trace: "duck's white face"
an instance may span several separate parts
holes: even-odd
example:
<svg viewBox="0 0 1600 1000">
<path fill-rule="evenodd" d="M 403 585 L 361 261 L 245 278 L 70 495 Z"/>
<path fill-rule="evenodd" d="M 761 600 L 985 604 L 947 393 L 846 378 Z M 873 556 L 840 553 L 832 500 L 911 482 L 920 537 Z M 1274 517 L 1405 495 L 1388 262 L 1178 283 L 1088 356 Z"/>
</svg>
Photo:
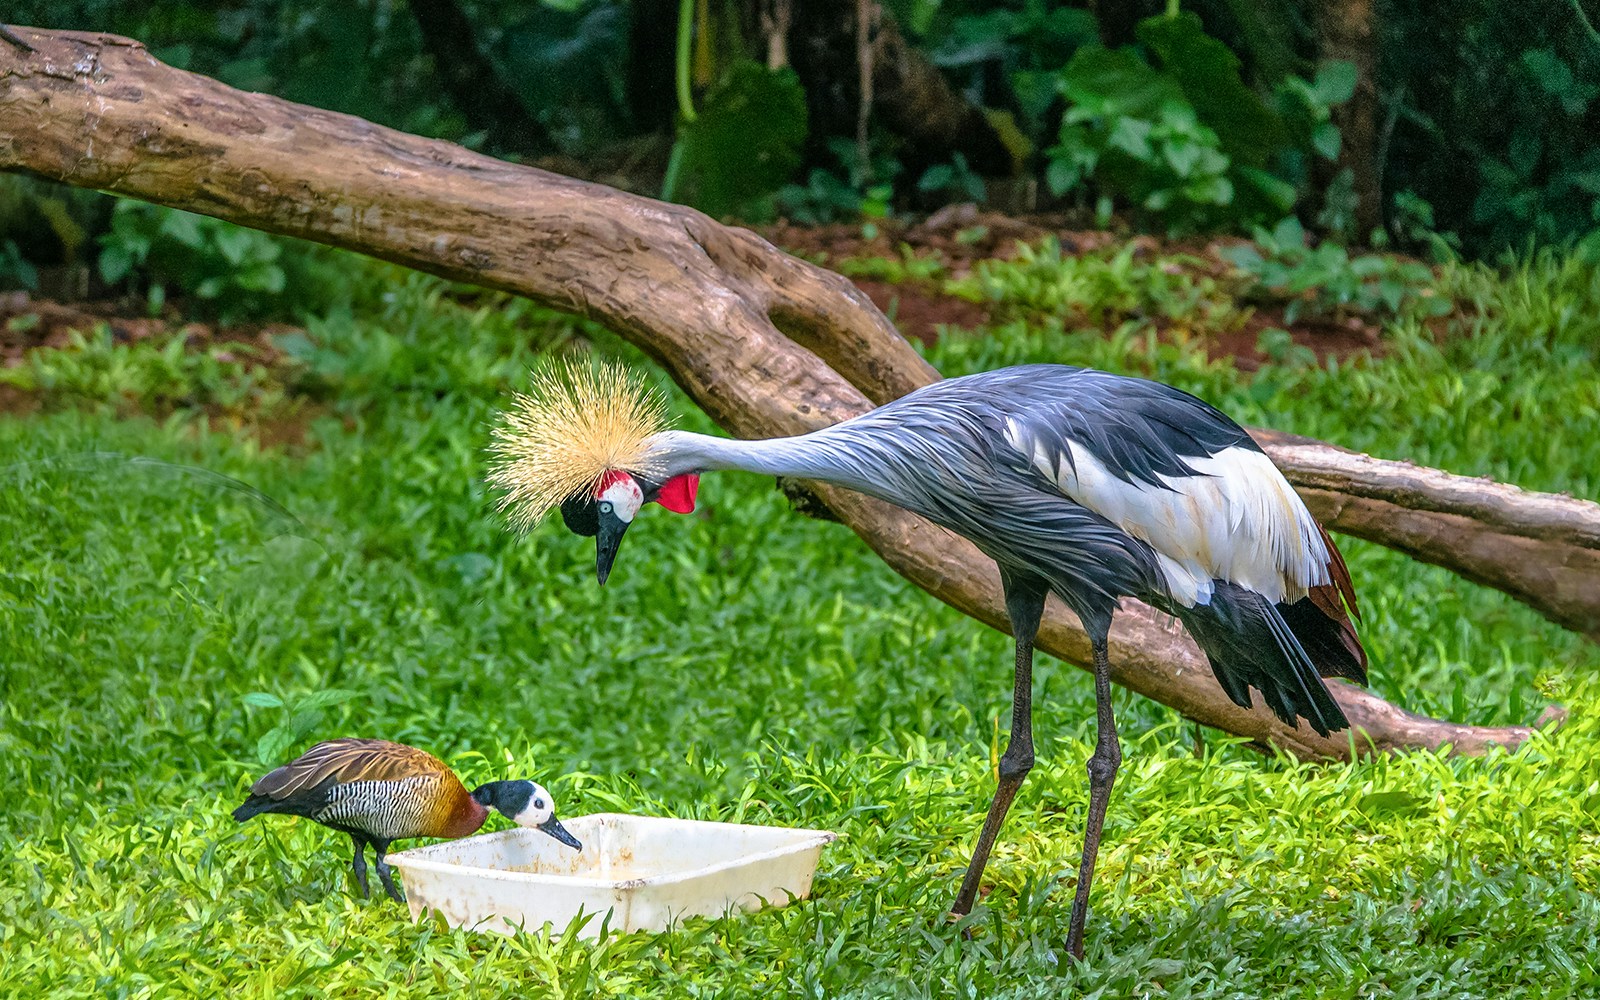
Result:
<svg viewBox="0 0 1600 1000">
<path fill-rule="evenodd" d="M 554 815 L 553 799 L 544 787 L 534 782 L 528 782 L 530 789 L 526 805 L 510 817 L 516 823 L 521 826 L 538 828 L 549 822 Z"/>
</svg>

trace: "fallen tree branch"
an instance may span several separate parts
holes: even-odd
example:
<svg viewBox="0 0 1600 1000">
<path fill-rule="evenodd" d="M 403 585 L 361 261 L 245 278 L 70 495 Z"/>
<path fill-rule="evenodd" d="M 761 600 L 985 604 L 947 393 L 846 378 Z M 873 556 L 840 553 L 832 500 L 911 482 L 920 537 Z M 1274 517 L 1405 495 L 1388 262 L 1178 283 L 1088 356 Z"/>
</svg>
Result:
<svg viewBox="0 0 1600 1000">
<path fill-rule="evenodd" d="M 1459 476 L 1408 463 L 1377 459 L 1310 439 L 1255 429 L 1252 433 L 1295 486 L 1314 515 L 1330 529 L 1383 544 L 1516 597 L 1556 623 L 1600 643 L 1600 504 L 1564 496 L 1531 492 L 1487 479 Z"/>
<path fill-rule="evenodd" d="M 599 320 L 648 352 L 724 427 L 743 438 L 803 433 L 862 412 L 937 377 L 860 291 L 844 278 L 784 254 L 747 231 L 722 227 L 698 213 L 385 129 L 359 119 L 239 91 L 159 63 L 135 42 L 113 36 L 18 29 L 35 53 L 0 51 L 0 165 L 367 253 L 440 275 L 509 291 Z M 1130 602 L 1112 630 L 1112 659 L 1116 681 L 1202 722 L 1313 758 L 1448 744 L 1465 753 L 1524 741 L 1530 727 L 1471 727 L 1415 716 L 1346 684 L 1331 685 L 1358 732 L 1331 739 L 1284 726 L 1264 709 L 1242 710 L 1228 701 L 1194 646 L 1176 626 L 1146 607 Z M 995 567 L 968 543 L 895 507 L 820 484 L 816 494 L 899 573 L 951 605 L 998 628 L 1006 624 Z M 1088 659 L 1088 643 L 1072 615 L 1053 604 L 1041 634 L 1040 647 L 1081 666 Z M 1507 494 L 1505 522 L 1516 524 L 1516 499 Z M 1543 506 L 1577 503 L 1553 496 Z"/>
</svg>

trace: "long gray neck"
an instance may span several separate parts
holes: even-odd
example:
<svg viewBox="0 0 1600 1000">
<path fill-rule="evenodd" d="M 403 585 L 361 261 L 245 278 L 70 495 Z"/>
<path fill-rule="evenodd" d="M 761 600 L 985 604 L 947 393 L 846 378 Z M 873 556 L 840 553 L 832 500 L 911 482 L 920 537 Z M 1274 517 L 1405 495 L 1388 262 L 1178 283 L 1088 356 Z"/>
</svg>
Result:
<svg viewBox="0 0 1600 1000">
<path fill-rule="evenodd" d="M 770 475 L 811 479 L 831 483 L 873 494 L 874 478 L 847 450 L 836 448 L 832 427 L 806 435 L 760 440 L 740 440 L 708 436 L 685 431 L 669 431 L 656 436 L 648 447 L 652 457 L 665 463 L 664 478 L 686 473 L 732 469 Z"/>
</svg>

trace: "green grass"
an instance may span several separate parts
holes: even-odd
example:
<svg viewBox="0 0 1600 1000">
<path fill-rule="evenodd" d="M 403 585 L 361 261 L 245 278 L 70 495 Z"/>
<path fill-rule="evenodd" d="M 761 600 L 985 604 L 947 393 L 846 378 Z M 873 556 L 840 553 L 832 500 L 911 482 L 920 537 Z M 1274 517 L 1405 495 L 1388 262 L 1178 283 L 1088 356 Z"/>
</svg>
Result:
<svg viewBox="0 0 1600 1000">
<path fill-rule="evenodd" d="M 1375 689 L 1414 709 L 1488 724 L 1525 720 L 1556 699 L 1574 711 L 1565 730 L 1513 753 L 1458 761 L 1436 754 L 1328 767 L 1263 757 L 1213 732 L 1195 756 L 1190 726 L 1163 706 L 1118 693 L 1128 763 L 1117 781 L 1092 911 L 1088 962 L 1067 962 L 1062 944 L 1086 798 L 1093 692 L 1085 674 L 1049 660 L 1039 665 L 1036 727 L 1042 762 L 1023 790 L 989 871 L 994 890 L 971 919 L 972 941 L 944 920 L 990 793 L 1009 703 L 1009 640 L 975 625 L 890 574 L 841 527 L 791 515 L 768 481 L 728 474 L 707 478 L 701 513 L 687 518 L 648 511 L 603 590 L 593 585 L 592 544 L 553 523 L 522 541 L 504 531 L 482 484 L 488 427 L 505 387 L 518 385 L 533 351 L 580 335 L 637 362 L 610 338 L 520 303 L 491 297 L 459 301 L 443 284 L 368 265 L 353 268 L 351 300 L 310 321 L 294 362 L 260 382 L 318 407 L 306 445 L 263 449 L 249 433 L 219 431 L 181 408 L 159 420 L 124 418 L 129 393 L 252 406 L 256 395 L 227 395 L 245 375 L 216 365 L 158 362 L 161 344 L 91 346 L 39 359 L 56 387 L 41 415 L 0 420 L 0 993 L 17 996 L 1589 997 L 1600 991 L 1600 651 L 1500 595 L 1369 544 L 1344 543 L 1366 610 Z M 771 913 L 581 942 L 560 930 L 505 939 L 412 925 L 399 907 L 350 895 L 347 841 L 306 821 L 232 822 L 228 813 L 263 767 L 259 752 L 297 752 L 306 741 L 343 734 L 404 739 L 448 759 L 470 783 L 504 776 L 535 776 L 555 791 L 564 816 L 609 810 L 822 827 L 846 833 L 825 852 L 812 901 Z M 1436 344 L 1399 323 L 1384 362 L 1340 367 L 1270 366 L 1248 377 L 1157 340 L 1134 320 L 1113 336 L 1074 331 L 1027 312 L 990 336 L 942 343 L 932 355 L 951 374 L 1025 359 L 1059 359 L 1161 377 L 1227 407 L 1240 418 L 1384 454 L 1591 497 L 1600 492 L 1600 286 L 1588 270 L 1559 258 L 1531 263 L 1508 277 L 1446 272 L 1439 287 L 1477 315 L 1474 334 Z M 300 525 L 268 512 L 247 495 L 146 463 L 105 456 L 144 456 L 237 477 L 286 505 Z M 297 710 L 328 690 L 355 693 L 296 720 Z M 709 427 L 675 394 L 687 427 Z M 271 734 L 304 730 L 288 751 Z"/>
</svg>

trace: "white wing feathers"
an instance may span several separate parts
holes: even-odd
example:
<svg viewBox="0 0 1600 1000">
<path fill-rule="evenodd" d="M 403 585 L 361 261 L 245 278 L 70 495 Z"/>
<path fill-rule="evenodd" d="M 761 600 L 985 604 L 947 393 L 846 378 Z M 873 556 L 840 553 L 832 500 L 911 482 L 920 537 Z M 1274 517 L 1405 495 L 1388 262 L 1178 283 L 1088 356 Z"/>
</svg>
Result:
<svg viewBox="0 0 1600 1000">
<path fill-rule="evenodd" d="M 1213 578 L 1243 586 L 1275 602 L 1292 602 L 1306 596 L 1309 588 L 1330 583 L 1328 550 L 1308 510 L 1264 453 L 1243 447 L 1228 447 L 1208 457 L 1182 459 L 1195 474 L 1156 476 L 1168 488 L 1115 476 L 1087 447 L 1063 435 L 1055 441 L 1045 441 L 1011 418 L 1005 426 L 1007 441 L 1066 496 L 1153 547 L 1173 598 L 1184 606 L 1210 603 Z"/>
</svg>

